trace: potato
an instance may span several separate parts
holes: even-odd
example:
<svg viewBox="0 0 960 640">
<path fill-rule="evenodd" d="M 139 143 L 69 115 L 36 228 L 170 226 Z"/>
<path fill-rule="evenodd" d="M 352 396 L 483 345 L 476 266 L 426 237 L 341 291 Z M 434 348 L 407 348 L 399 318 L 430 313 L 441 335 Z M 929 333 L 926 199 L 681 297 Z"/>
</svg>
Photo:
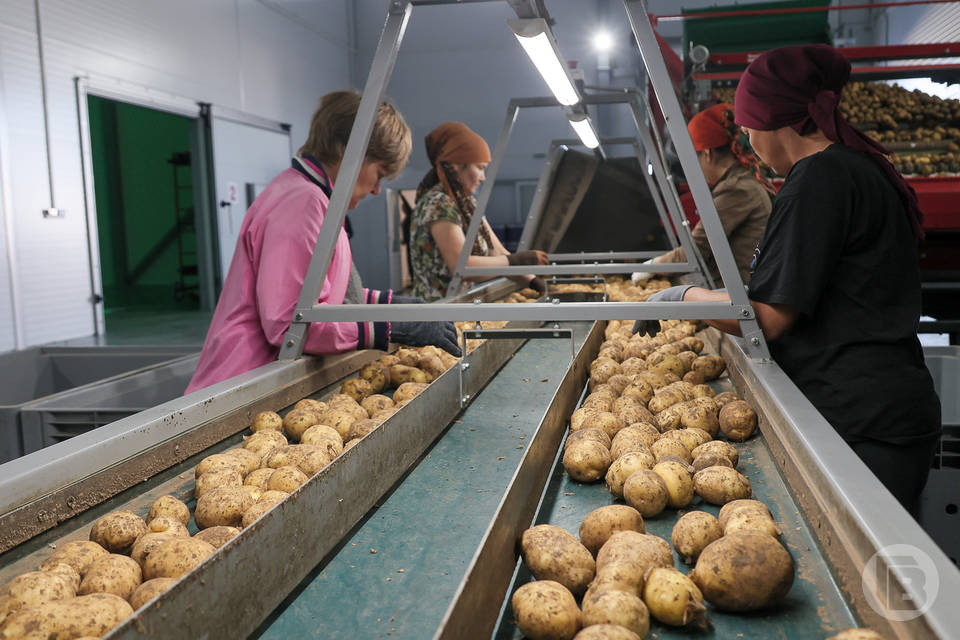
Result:
<svg viewBox="0 0 960 640">
<path fill-rule="evenodd" d="M 262 496 L 263 490 L 259 487 L 248 485 L 242 485 L 241 489 L 247 493 L 251 498 L 255 502 L 259 501 L 261 494 Z"/>
<path fill-rule="evenodd" d="M 705 346 L 703 340 L 694 336 L 688 336 L 681 339 L 680 341 L 685 345 L 692 351 L 698 354 L 702 351 Z"/>
<path fill-rule="evenodd" d="M 695 459 L 704 454 L 709 453 L 715 453 L 723 456 L 729 459 L 735 468 L 739 460 L 739 455 L 737 449 L 732 445 L 726 442 L 714 440 L 699 446 L 692 451 L 692 454 Z"/>
<path fill-rule="evenodd" d="M 741 509 L 728 515 L 722 526 L 724 535 L 734 534 L 741 532 L 754 532 L 763 534 L 778 539 L 782 532 L 781 531 L 771 516 L 760 512 L 748 509 Z"/>
<path fill-rule="evenodd" d="M 147 556 L 143 569 L 143 576 L 146 581 L 161 577 L 178 578 L 190 571 L 214 553 L 215 549 L 212 545 L 200 539 L 194 538 L 176 538 L 162 543 Z"/>
<path fill-rule="evenodd" d="M 733 463 L 725 456 L 715 453 L 705 453 L 694 459 L 693 463 L 694 473 L 698 472 L 706 468 L 713 466 L 723 466 L 733 468 Z"/>
<path fill-rule="evenodd" d="M 767 516 L 772 520 L 772 515 L 768 507 L 762 501 L 747 499 L 742 499 L 729 502 L 720 509 L 718 516 L 718 520 L 721 526 L 725 526 L 727 519 L 734 513 L 743 510 L 747 510 Z"/>
<path fill-rule="evenodd" d="M 581 407 L 573 412 L 570 418 L 570 431 L 576 431 L 584 428 L 583 423 L 590 417 L 600 412 L 599 410 L 588 407 Z"/>
<path fill-rule="evenodd" d="M 234 471 L 239 474 L 243 475 L 246 467 L 246 463 L 237 458 L 225 453 L 221 453 L 208 456 L 201 460 L 195 469 L 195 477 L 198 478 L 207 473 L 218 471 Z"/>
<path fill-rule="evenodd" d="M 598 358 L 591 363 L 590 368 L 590 377 L 598 383 L 603 383 L 612 376 L 621 373 L 619 363 L 610 358 Z"/>
<path fill-rule="evenodd" d="M 220 525 L 207 528 L 195 534 L 193 538 L 207 543 L 215 548 L 219 548 L 228 542 L 240 533 L 240 529 L 232 526 L 224 526 Z"/>
<path fill-rule="evenodd" d="M 179 520 L 175 518 L 167 516 L 159 516 L 148 522 L 148 532 L 153 533 L 167 533 L 171 535 L 182 536 L 190 536 L 189 532 L 186 526 Z"/>
<path fill-rule="evenodd" d="M 606 624 L 618 625 L 628 629 L 642 638 L 646 637 L 649 631 L 649 613 L 647 607 L 639 596 L 624 591 L 611 590 L 592 593 L 589 598 L 583 598 L 582 623 L 589 628 L 593 625 Z"/>
<path fill-rule="evenodd" d="M 670 354 L 663 357 L 660 361 L 655 364 L 649 366 L 650 369 L 655 371 L 668 372 L 680 377 L 684 375 L 687 370 L 678 356 Z M 648 359 L 648 365 L 649 365 L 649 357 Z"/>
<path fill-rule="evenodd" d="M 658 536 L 630 531 L 619 531 L 610 536 L 598 553 L 596 563 L 598 573 L 607 574 L 610 566 L 615 564 L 624 563 L 631 566 L 642 576 L 646 576 L 648 571 L 652 567 L 673 567 L 673 553 L 668 542 Z"/>
<path fill-rule="evenodd" d="M 243 483 L 243 479 L 237 471 L 233 470 L 219 470 L 208 472 L 197 478 L 195 483 L 194 496 L 198 499 L 207 493 L 217 488 L 226 486 L 233 487 L 240 487 Z"/>
<path fill-rule="evenodd" d="M 394 407 L 394 403 L 392 399 L 384 395 L 378 394 L 373 394 L 361 400 L 361 405 L 367 412 L 371 416 L 375 415 L 376 413 L 385 409 L 391 409 Z"/>
<path fill-rule="evenodd" d="M 351 430 L 348 436 L 348 439 L 359 439 L 366 435 L 378 427 L 380 423 L 376 420 L 368 419 L 366 420 L 359 420 L 353 423 Z"/>
<path fill-rule="evenodd" d="M 724 466 L 713 466 L 696 472 L 693 479 L 695 493 L 711 504 L 722 505 L 733 500 L 749 498 L 752 493 L 751 485 L 748 479 L 734 469 Z"/>
<path fill-rule="evenodd" d="M 689 468 L 677 462 L 671 461 L 658 462 L 651 470 L 663 479 L 666 486 L 668 495 L 667 506 L 676 509 L 684 507 L 692 501 L 694 494 L 694 487 Z"/>
<path fill-rule="evenodd" d="M 255 415 L 250 427 L 251 431 L 255 433 L 262 430 L 271 430 L 280 431 L 283 427 L 281 416 L 275 412 L 271 411 L 263 411 Z"/>
<path fill-rule="evenodd" d="M 638 407 L 646 411 L 646 410 L 641 400 L 633 396 L 621 396 L 613 401 L 610 411 L 613 413 L 618 414 L 626 408 L 634 408 Z"/>
<path fill-rule="evenodd" d="M 309 479 L 300 469 L 294 466 L 285 466 L 277 469 L 271 476 L 267 485 L 267 489 L 272 491 L 275 490 L 284 491 L 288 493 L 292 492 Z"/>
<path fill-rule="evenodd" d="M 686 378 L 687 373 L 699 373 L 690 371 L 693 361 L 697 358 L 697 354 L 692 351 L 683 351 L 677 354 L 676 354 L 683 366 L 685 373 L 682 377 L 682 380 Z M 702 380 L 698 382 L 692 384 L 697 384 L 702 383 Z"/>
<path fill-rule="evenodd" d="M 61 578 L 75 591 L 80 587 L 81 577 L 78 571 L 70 565 L 63 563 L 57 563 L 52 565 L 48 565 L 38 571 L 47 573 L 51 573 Z"/>
<path fill-rule="evenodd" d="M 611 412 L 613 402 L 615 398 L 604 393 L 594 392 L 585 398 L 582 404 L 582 408 L 590 408 L 595 409 L 599 412 Z"/>
<path fill-rule="evenodd" d="M 428 354 L 421 356 L 418 368 L 426 374 L 428 382 L 431 382 L 447 371 L 440 357 L 435 355 Z"/>
<path fill-rule="evenodd" d="M 688 382 L 695 385 L 699 385 L 705 383 L 705 379 L 702 373 L 698 371 L 687 371 L 682 378 L 683 381 Z"/>
<path fill-rule="evenodd" d="M 413 348 L 406 347 L 402 347 L 397 350 L 395 354 L 400 365 L 411 367 L 418 367 L 421 358 L 421 355 L 419 351 Z"/>
<path fill-rule="evenodd" d="M 629 530 L 644 533 L 644 524 L 641 514 L 634 508 L 624 505 L 609 505 L 592 510 L 584 519 L 579 530 L 580 542 L 595 556 L 601 547 L 614 532 Z"/>
<path fill-rule="evenodd" d="M 379 362 L 375 362 L 366 365 L 360 369 L 359 374 L 360 378 L 366 380 L 370 385 L 373 394 L 378 394 L 388 386 L 389 380 L 389 372 L 388 368 Z"/>
<path fill-rule="evenodd" d="M 264 491 L 257 502 L 265 502 L 273 504 L 278 504 L 286 498 L 290 494 L 286 492 L 277 490 Z"/>
<path fill-rule="evenodd" d="M 337 393 L 327 398 L 326 403 L 328 409 L 332 407 L 337 408 L 358 407 L 359 405 L 357 401 L 350 395 L 343 393 Z"/>
<path fill-rule="evenodd" d="M 399 364 L 390 367 L 389 370 L 391 385 L 398 387 L 403 384 L 410 382 L 427 384 L 427 378 L 426 373 L 416 368 Z M 396 396 L 394 394 L 394 402 L 397 403 Z"/>
<path fill-rule="evenodd" d="M 705 612 L 702 593 L 690 578 L 672 567 L 655 567 L 647 574 L 643 594 L 644 601 L 649 608 L 650 614 L 663 624 L 680 627 L 703 621 Z"/>
<path fill-rule="evenodd" d="M 660 433 L 665 433 L 672 430 L 676 430 L 681 428 L 681 422 L 680 407 L 682 403 L 678 403 L 671 406 L 658 413 L 655 418 L 651 423 L 656 425 Z"/>
<path fill-rule="evenodd" d="M 719 377 L 723 372 L 726 367 L 725 362 L 721 356 L 710 355 L 706 356 L 700 356 L 691 364 L 691 370 L 701 373 L 707 381 L 713 380 Z"/>
<path fill-rule="evenodd" d="M 623 395 L 626 388 L 632 384 L 631 380 L 627 375 L 617 374 L 609 378 L 605 384 L 612 388 L 617 393 L 618 397 Z"/>
<path fill-rule="evenodd" d="M 111 554 L 95 561 L 81 583 L 76 595 L 87 595 L 93 593 L 111 593 L 128 601 L 142 581 L 142 573 L 140 565 L 134 560 L 129 557 L 117 554 Z"/>
<path fill-rule="evenodd" d="M 685 403 L 678 407 L 679 411 L 681 427 L 688 428 L 699 428 L 709 433 L 711 437 L 715 437 L 719 430 L 719 423 L 716 411 L 704 406 L 699 406 L 694 400 L 693 403 Z"/>
<path fill-rule="evenodd" d="M 723 531 L 717 518 L 703 511 L 692 511 L 681 516 L 674 526 L 671 535 L 671 541 L 681 561 L 687 564 L 692 564 L 706 546 L 723 535 Z"/>
<path fill-rule="evenodd" d="M 612 624 L 599 624 L 597 625 L 592 625 L 583 629 L 574 636 L 574 640 L 643 640 L 643 638 L 625 627 Z"/>
<path fill-rule="evenodd" d="M 524 531 L 521 537 L 521 550 L 524 561 L 531 574 L 539 580 L 552 580 L 562 585 L 575 595 L 583 594 L 595 574 L 595 561 L 590 551 L 571 534 L 562 528 L 546 524 L 535 526 Z"/>
<path fill-rule="evenodd" d="M 633 473 L 642 469 L 651 469 L 657 462 L 653 454 L 649 450 L 641 449 L 626 453 L 614 460 L 608 469 L 605 478 L 608 489 L 615 497 L 623 498 L 623 486 L 626 481 Z"/>
<path fill-rule="evenodd" d="M 318 423 L 332 428 L 336 430 L 343 440 L 347 439 L 352 425 L 357 419 L 356 415 L 350 410 L 339 407 L 331 407 L 321 415 Z"/>
<path fill-rule="evenodd" d="M 244 512 L 241 522 L 241 526 L 245 528 L 251 524 L 264 514 L 277 505 L 267 502 L 259 502 L 254 504 Z"/>
<path fill-rule="evenodd" d="M 685 401 L 685 397 L 679 389 L 673 388 L 663 388 L 658 390 L 648 404 L 648 409 L 655 414 L 659 413 L 671 406 Z"/>
<path fill-rule="evenodd" d="M 301 445 L 301 450 L 296 458 L 295 466 L 309 478 L 317 473 L 328 465 L 342 451 L 342 447 L 331 441 L 324 441 L 324 445 Z"/>
<path fill-rule="evenodd" d="M 603 429 L 609 437 L 613 438 L 620 429 L 624 428 L 626 424 L 620 417 L 615 414 L 610 412 L 601 411 L 591 415 L 582 423 L 581 428 L 593 428 L 595 427 Z"/>
<path fill-rule="evenodd" d="M 623 496 L 627 504 L 637 510 L 645 519 L 660 514 L 666 506 L 669 496 L 668 490 L 665 481 L 657 474 L 650 470 L 643 469 L 636 472 L 627 478 L 623 486 Z"/>
<path fill-rule="evenodd" d="M 596 575 L 584 595 L 584 599 L 596 593 L 608 590 L 618 590 L 640 596 L 642 592 L 643 576 L 639 571 L 636 563 L 625 561 L 609 561 L 601 568 L 597 569 Z"/>
<path fill-rule="evenodd" d="M 251 496 L 239 487 L 221 487 L 203 495 L 197 502 L 194 515 L 198 527 L 202 529 L 213 526 L 237 526 L 241 521 L 243 512 L 253 504 Z M 148 564 L 153 554 L 155 550 L 147 558 Z"/>
<path fill-rule="evenodd" d="M 652 422 L 654 418 L 653 414 L 642 405 L 628 405 L 615 414 L 627 425 L 639 422 Z"/>
<path fill-rule="evenodd" d="M 155 518 L 162 516 L 172 517 L 177 519 L 186 526 L 189 524 L 190 516 L 190 511 L 186 504 L 172 495 L 165 495 L 156 499 L 151 506 L 146 521 L 148 524 Z"/>
<path fill-rule="evenodd" d="M 599 442 L 588 440 L 583 440 L 574 443 L 565 449 L 562 460 L 563 465 L 570 477 L 577 481 L 586 483 L 595 482 L 604 476 L 612 461 L 610 451 Z"/>
<path fill-rule="evenodd" d="M 865 628 L 852 628 L 844 630 L 839 633 L 834 635 L 826 640 L 884 640 L 883 636 L 872 630 Z"/>
<path fill-rule="evenodd" d="M 147 525 L 141 517 L 129 511 L 120 510 L 110 513 L 98 519 L 93 525 L 90 532 L 90 541 L 95 542 L 111 553 L 129 554 L 131 548 L 137 537 L 147 531 Z"/>
<path fill-rule="evenodd" d="M 90 566 L 96 559 L 106 556 L 109 552 L 97 543 L 88 541 L 71 541 L 59 544 L 57 549 L 39 566 L 40 571 L 52 570 L 61 563 L 71 566 L 81 577 L 85 575 Z"/>
<path fill-rule="evenodd" d="M 705 599 L 718 609 L 735 612 L 752 611 L 768 608 L 780 602 L 790 589 L 794 578 L 794 562 L 787 550 L 775 539 L 765 534 L 753 532 L 740 532 L 726 535 L 707 546 L 701 554 L 691 575 L 692 579 L 702 591 Z"/>
<path fill-rule="evenodd" d="M 381 410 L 372 415 L 370 419 L 375 420 L 379 424 L 381 424 L 390 418 L 399 408 L 395 406 L 393 407 Z"/>
<path fill-rule="evenodd" d="M 302 433 L 312 426 L 320 422 L 320 416 L 312 410 L 300 409 L 294 409 L 287 413 L 283 419 L 283 432 L 292 440 L 299 441 Z"/>
<path fill-rule="evenodd" d="M 394 365 L 399 364 L 399 358 L 395 355 L 389 354 L 380 357 L 377 362 L 387 368 Z"/>
<path fill-rule="evenodd" d="M 341 393 L 348 395 L 358 403 L 368 396 L 374 393 L 373 388 L 370 382 L 362 378 L 352 378 L 345 381 L 341 386 Z"/>
<path fill-rule="evenodd" d="M 311 411 L 318 415 L 328 408 L 326 403 L 312 398 L 303 398 L 293 405 L 293 410 L 304 410 Z"/>
<path fill-rule="evenodd" d="M 511 598 L 511 604 L 517 626 L 526 638 L 533 640 L 570 640 L 576 635 L 581 626 L 581 613 L 573 596 L 563 585 L 551 580 L 540 580 L 522 585 L 516 590 Z"/>
<path fill-rule="evenodd" d="M 63 574 L 50 571 L 35 571 L 18 575 L 0 589 L 0 626 L 7 616 L 23 608 L 37 606 L 47 602 L 75 597 L 77 587 L 73 585 L 72 576 L 68 577 Z M 69 569 L 79 578 L 75 570 L 67 565 L 60 565 Z"/>
<path fill-rule="evenodd" d="M 757 427 L 758 419 L 756 413 L 749 404 L 741 400 L 735 400 L 724 405 L 719 414 L 719 422 L 720 430 L 727 439 L 735 441 L 744 441 L 752 435 Z"/>
<path fill-rule="evenodd" d="M 222 454 L 233 458 L 239 462 L 241 476 L 245 477 L 249 473 L 259 468 L 261 460 L 261 456 L 250 450 L 243 448 L 230 448 Z"/>
<path fill-rule="evenodd" d="M 721 408 L 730 402 L 734 401 L 739 399 L 734 392 L 724 392 L 716 395 L 713 399 Z"/>
<path fill-rule="evenodd" d="M 661 437 L 650 448 L 651 453 L 653 454 L 657 462 L 661 461 L 666 455 L 675 456 L 683 460 L 689 465 L 693 459 L 689 449 L 678 439 Z"/>
<path fill-rule="evenodd" d="M 417 380 L 404 382 L 399 385 L 393 395 L 393 400 L 396 406 L 400 407 L 407 403 L 422 392 L 427 387 L 426 382 Z"/>
<path fill-rule="evenodd" d="M 171 587 L 176 582 L 176 578 L 157 578 L 147 581 L 138 586 L 129 600 L 132 607 L 135 611 L 140 608 L 145 604 Z"/>
<path fill-rule="evenodd" d="M 660 437 L 660 433 L 654 425 L 648 422 L 641 421 L 629 425 L 617 433 L 612 442 L 611 449 L 616 448 L 618 441 L 625 439 L 638 439 L 644 446 L 648 448 Z"/>
<path fill-rule="evenodd" d="M 275 470 L 268 467 L 266 468 L 258 469 L 247 476 L 244 480 L 244 486 L 254 486 L 267 491 L 267 486 L 270 478 Z"/>
<path fill-rule="evenodd" d="M 567 437 L 564 444 L 564 448 L 576 442 L 583 440 L 590 440 L 598 442 L 608 449 L 611 447 L 611 438 L 607 435 L 605 431 L 599 428 L 588 428 L 570 432 Z"/>
<path fill-rule="evenodd" d="M 132 607 L 124 599 L 112 594 L 98 593 L 48 602 L 34 607 L 29 607 L 16 612 L 8 617 L 0 630 L 3 639 L 79 639 L 85 637 L 101 637 L 133 613 Z"/>
<path fill-rule="evenodd" d="M 300 440 L 301 444 L 319 444 L 324 441 L 329 441 L 334 443 L 342 450 L 343 439 L 338 431 L 332 427 L 322 424 L 318 424 L 307 429 L 302 435 Z"/>
<path fill-rule="evenodd" d="M 679 441 L 690 452 L 698 446 L 710 440 L 710 435 L 706 431 L 696 428 L 682 428 L 665 432 L 662 437 L 664 439 L 673 439 Z M 692 462 L 692 454 L 690 458 Z"/>
<path fill-rule="evenodd" d="M 243 448 L 250 450 L 257 454 L 262 456 L 274 448 L 288 445 L 286 437 L 279 431 L 266 430 L 268 431 L 260 431 L 245 439 Z"/>
</svg>

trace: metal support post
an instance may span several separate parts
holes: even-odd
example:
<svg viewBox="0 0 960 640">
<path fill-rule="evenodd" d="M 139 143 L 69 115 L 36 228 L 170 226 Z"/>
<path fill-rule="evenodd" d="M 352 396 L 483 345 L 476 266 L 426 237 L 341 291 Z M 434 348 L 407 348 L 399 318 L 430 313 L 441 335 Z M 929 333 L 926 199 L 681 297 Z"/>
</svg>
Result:
<svg viewBox="0 0 960 640">
<path fill-rule="evenodd" d="M 519 108 L 515 102 L 511 101 L 500 135 L 496 144 L 492 160 L 487 169 L 489 177 L 482 186 L 475 212 L 465 235 L 465 240 L 455 269 L 448 285 L 446 298 L 450 299 L 456 296 L 459 290 L 467 261 L 480 228 L 493 188 L 496 176 L 502 163 L 511 134 L 518 114 Z"/>
<path fill-rule="evenodd" d="M 391 74 L 403 36 L 411 14 L 410 0 L 397 0 L 390 3 L 389 11 L 372 64 L 371 69 L 343 157 L 339 171 L 304 281 L 291 325 L 283 340 L 279 357 L 283 359 L 296 359 L 302 354 L 309 324 L 301 313 L 312 308 L 318 299 L 332 259 L 333 253 L 366 152 L 384 91 Z"/>
<path fill-rule="evenodd" d="M 675 146 L 699 213 L 725 287 L 732 303 L 741 316 L 740 325 L 746 348 L 753 359 L 770 359 L 767 345 L 756 319 L 710 192 L 704 176 L 699 166 L 693 144 L 685 125 L 685 121 L 650 22 L 643 0 L 624 0 L 624 6 L 667 126 Z"/>
</svg>

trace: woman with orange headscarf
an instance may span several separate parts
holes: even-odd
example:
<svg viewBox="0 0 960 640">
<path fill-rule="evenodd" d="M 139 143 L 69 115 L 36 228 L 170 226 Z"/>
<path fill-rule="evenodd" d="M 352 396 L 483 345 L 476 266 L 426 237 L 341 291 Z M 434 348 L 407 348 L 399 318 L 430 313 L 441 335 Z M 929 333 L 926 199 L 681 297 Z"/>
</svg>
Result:
<svg viewBox="0 0 960 640">
<path fill-rule="evenodd" d="M 739 127 L 734 124 L 733 105 L 721 103 L 700 112 L 689 121 L 688 129 L 702 169 L 713 196 L 715 205 L 743 281 L 748 282 L 750 278 L 749 269 L 754 250 L 763 235 L 772 206 L 773 186 L 759 174 L 757 159 L 742 142 Z M 720 274 L 702 223 L 698 222 L 692 232 L 692 236 L 715 282 L 720 282 Z M 650 261 L 654 263 L 685 262 L 687 258 L 682 246 Z M 648 272 L 636 272 L 632 278 L 634 284 L 644 281 L 653 274 Z"/>
<path fill-rule="evenodd" d="M 430 301 L 445 297 L 452 275 L 466 239 L 465 234 L 476 208 L 475 191 L 485 179 L 485 169 L 491 158 L 488 145 L 481 137 L 460 122 L 446 122 L 426 136 L 426 151 L 432 167 L 418 186 L 415 210 L 411 218 L 410 251 L 414 295 Z M 487 221 L 483 219 L 466 266 L 498 266 L 547 264 L 547 257 L 542 251 L 523 251 L 513 254 L 506 250 L 494 234 Z M 531 276 L 521 276 L 522 280 L 541 293 L 546 289 L 541 279 Z"/>
</svg>

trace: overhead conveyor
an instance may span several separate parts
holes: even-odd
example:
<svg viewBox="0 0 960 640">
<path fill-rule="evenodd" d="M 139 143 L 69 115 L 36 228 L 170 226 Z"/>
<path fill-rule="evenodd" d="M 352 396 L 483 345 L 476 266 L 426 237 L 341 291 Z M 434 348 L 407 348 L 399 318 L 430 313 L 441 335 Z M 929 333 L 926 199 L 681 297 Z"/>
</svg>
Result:
<svg viewBox="0 0 960 640">
<path fill-rule="evenodd" d="M 586 389 L 590 363 L 600 350 L 608 319 L 731 317 L 747 300 L 726 305 L 596 302 L 493 304 L 518 286 L 498 278 L 443 304 L 311 307 L 330 254 L 320 240 L 295 320 L 297 330 L 316 320 L 509 320 L 510 339 L 485 341 L 393 415 L 201 564 L 107 635 L 110 639 L 159 638 L 515 638 L 508 602 L 512 588 L 525 579 L 515 546 L 519 533 L 536 522 L 553 522 L 574 531 L 578 516 L 610 499 L 601 485 L 573 484 L 558 463 L 568 418 Z M 729 376 L 721 383 L 757 407 L 762 435 L 740 446 L 756 497 L 770 504 L 799 569 L 786 607 L 762 615 L 734 616 L 711 611 L 715 637 L 789 637 L 822 639 L 846 626 L 869 625 L 889 638 L 953 638 L 960 627 L 960 571 L 892 497 L 758 344 L 709 331 L 700 334 L 726 360 Z M 382 353 L 363 351 L 332 357 L 288 357 L 0 466 L 0 583 L 35 567 L 64 541 L 87 539 L 92 522 L 109 511 L 127 508 L 143 515 L 155 497 L 171 493 L 193 506 L 194 469 L 202 457 L 239 445 L 255 413 L 265 410 L 285 411 L 302 398 L 324 399 L 337 391 L 341 382 Z M 372 72 L 372 92 L 365 95 L 327 220 L 343 213 L 369 133 L 369 124 L 411 10 L 418 6 L 458 2 L 393 2 Z M 642 1 L 624 2 L 649 68 L 658 54 Z M 717 220 L 718 234 L 708 235 L 726 284 L 741 284 Z M 670 131 L 683 161 L 695 155 L 678 136 L 686 130 L 681 118 Z M 701 173 L 686 174 L 701 198 L 717 216 Z M 543 2 L 510 0 L 520 17 L 536 15 Z M 528 329 L 555 330 L 563 340 L 526 340 Z M 667 537 L 670 520 L 652 518 L 647 530 Z M 690 632 L 656 628 L 660 639 L 690 637 Z M 291 332 L 285 356 L 299 355 L 297 331 Z M 904 601 L 918 604 L 915 616 L 902 615 Z M 321 230 L 321 241 L 340 225 L 337 221 Z M 748 314 L 743 328 L 757 325 Z"/>
</svg>

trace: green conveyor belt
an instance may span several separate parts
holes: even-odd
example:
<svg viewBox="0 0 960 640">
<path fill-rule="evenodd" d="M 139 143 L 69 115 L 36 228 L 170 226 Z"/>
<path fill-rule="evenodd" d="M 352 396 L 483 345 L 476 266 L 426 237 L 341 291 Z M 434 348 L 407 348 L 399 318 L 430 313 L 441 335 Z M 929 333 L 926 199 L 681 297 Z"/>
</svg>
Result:
<svg viewBox="0 0 960 640">
<path fill-rule="evenodd" d="M 783 539 L 797 566 L 795 581 L 784 603 L 773 611 L 747 614 L 731 614 L 718 611 L 708 606 L 707 616 L 713 628 L 700 632 L 667 627 L 651 620 L 650 637 L 659 640 L 695 637 L 742 640 L 823 640 L 843 629 L 858 626 L 853 613 L 841 594 L 824 556 L 790 494 L 763 437 L 755 437 L 745 443 L 736 445 L 740 454 L 738 470 L 750 479 L 754 498 L 767 504 L 783 532 Z M 557 463 L 544 495 L 537 518 L 537 524 L 547 523 L 562 527 L 577 536 L 582 519 L 595 508 L 616 503 L 604 484 L 579 484 L 571 479 Z M 645 520 L 646 531 L 670 541 L 672 527 L 680 516 L 690 510 L 703 510 L 717 516 L 720 507 L 702 503 L 695 496 L 695 503 L 680 511 L 668 509 L 656 517 Z M 508 604 L 495 636 L 499 640 L 523 637 L 512 623 L 513 617 Z M 521 567 L 510 593 L 530 578 L 529 573 Z M 675 566 L 686 574 L 692 569 L 675 558 Z"/>
<path fill-rule="evenodd" d="M 506 364 L 376 510 L 360 523 L 328 560 L 310 574 L 253 636 L 268 639 L 336 638 L 340 639 L 379 638 L 424 640 L 433 636 L 491 521 L 529 440 L 538 426 L 571 360 L 570 342 L 566 340 L 530 340 Z M 574 329 L 577 349 L 588 333 L 591 322 L 561 323 Z"/>
</svg>

